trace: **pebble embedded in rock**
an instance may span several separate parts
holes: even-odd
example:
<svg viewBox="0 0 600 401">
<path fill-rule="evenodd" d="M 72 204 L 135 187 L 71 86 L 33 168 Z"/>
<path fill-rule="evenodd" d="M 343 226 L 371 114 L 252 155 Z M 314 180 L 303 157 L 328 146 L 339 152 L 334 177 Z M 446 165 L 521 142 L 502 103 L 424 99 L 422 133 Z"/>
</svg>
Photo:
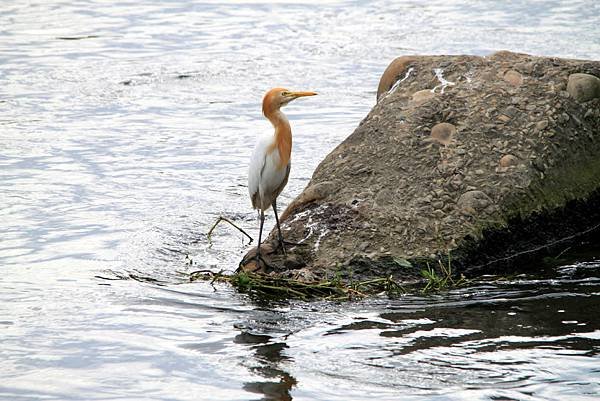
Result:
<svg viewBox="0 0 600 401">
<path fill-rule="evenodd" d="M 491 198 L 488 195 L 481 191 L 475 190 L 464 192 L 460 197 L 457 202 L 458 207 L 462 210 L 469 213 L 480 211 L 488 207 L 492 202 Z"/>
<path fill-rule="evenodd" d="M 435 211 L 431 214 L 434 216 L 439 219 L 443 218 L 445 215 L 445 213 L 441 210 L 437 209 L 439 210 L 433 210 Z"/>
<path fill-rule="evenodd" d="M 523 79 L 522 75 L 518 72 L 513 70 L 509 70 L 504 74 L 503 79 L 511 85 L 515 87 L 519 86 L 523 83 Z"/>
<path fill-rule="evenodd" d="M 412 96 L 412 102 L 413 102 L 417 105 L 424 103 L 434 97 L 436 95 L 431 90 L 427 89 L 423 90 L 422 90 L 415 92 Z"/>
<path fill-rule="evenodd" d="M 502 156 L 499 162 L 500 167 L 509 167 L 514 166 L 518 164 L 518 160 L 515 156 L 508 154 L 503 156 Z"/>
<path fill-rule="evenodd" d="M 443 123 L 439 123 L 433 126 L 431 130 L 431 138 L 437 142 L 446 146 L 450 144 L 456 131 L 456 127 L 452 124 L 444 122 Z"/>
<path fill-rule="evenodd" d="M 578 73 L 569 75 L 567 90 L 570 96 L 579 102 L 585 102 L 600 97 L 600 78 L 590 74 Z"/>
<path fill-rule="evenodd" d="M 308 201 L 319 200 L 325 197 L 330 194 L 334 187 L 334 183 L 327 181 L 321 182 L 310 186 L 305 189 L 304 194 Z"/>
<path fill-rule="evenodd" d="M 535 131 L 536 133 L 541 131 L 548 127 L 548 121 L 546 120 L 541 120 L 543 121 L 539 121 L 535 126 Z"/>
<path fill-rule="evenodd" d="M 444 202 L 440 201 L 437 201 L 432 203 L 432 207 L 437 210 L 438 209 L 442 209 L 444 206 Z"/>
</svg>

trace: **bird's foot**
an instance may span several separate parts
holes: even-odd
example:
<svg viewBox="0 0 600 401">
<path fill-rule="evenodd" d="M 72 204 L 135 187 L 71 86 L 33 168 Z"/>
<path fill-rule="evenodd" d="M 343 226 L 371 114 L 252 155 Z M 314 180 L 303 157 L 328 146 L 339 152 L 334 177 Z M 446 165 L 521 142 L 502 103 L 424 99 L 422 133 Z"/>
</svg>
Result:
<svg viewBox="0 0 600 401">
<path fill-rule="evenodd" d="M 286 247 L 285 249 L 286 241 L 282 238 L 280 237 L 278 240 L 278 244 L 277 248 L 279 249 L 280 247 L 284 256 L 287 256 Z"/>
</svg>

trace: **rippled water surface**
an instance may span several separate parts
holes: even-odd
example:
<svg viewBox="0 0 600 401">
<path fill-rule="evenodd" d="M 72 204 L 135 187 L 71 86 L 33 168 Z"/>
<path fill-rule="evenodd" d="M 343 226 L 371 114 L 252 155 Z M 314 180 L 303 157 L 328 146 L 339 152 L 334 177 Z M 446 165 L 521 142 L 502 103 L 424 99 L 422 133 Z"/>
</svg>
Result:
<svg viewBox="0 0 600 401">
<path fill-rule="evenodd" d="M 318 97 L 300 100 L 286 109 L 295 133 L 292 174 L 279 202 L 284 206 L 302 190 L 319 161 L 355 128 L 374 103 L 378 77 L 392 58 L 404 54 L 466 53 L 483 55 L 502 48 L 549 56 L 600 59 L 600 7 L 596 1 L 474 2 L 435 1 L 245 2 L 22 1 L 3 0 L 0 9 L 0 400 L 347 400 L 378 399 L 501 400 L 594 399 L 600 392 L 600 251 L 576 256 L 535 276 L 518 276 L 500 283 L 481 279 L 465 287 L 434 295 L 411 294 L 393 300 L 382 296 L 348 303 L 259 302 L 226 286 L 186 282 L 185 273 L 201 268 L 232 270 L 249 246 L 235 230 L 220 226 L 210 247 L 205 234 L 218 216 L 226 216 L 256 233 L 256 220 L 246 197 L 246 165 L 256 136 L 270 128 L 258 108 L 265 89 L 277 85 L 320 92 Z M 269 214 L 267 229 L 275 223 Z"/>
</svg>

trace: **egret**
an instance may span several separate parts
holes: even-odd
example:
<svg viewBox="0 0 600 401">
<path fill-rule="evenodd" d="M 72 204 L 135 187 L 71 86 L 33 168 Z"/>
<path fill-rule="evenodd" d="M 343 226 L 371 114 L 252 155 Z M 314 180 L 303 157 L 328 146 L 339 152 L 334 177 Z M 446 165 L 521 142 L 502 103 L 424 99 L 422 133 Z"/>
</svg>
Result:
<svg viewBox="0 0 600 401">
<path fill-rule="evenodd" d="M 289 121 L 280 109 L 296 98 L 316 95 L 316 92 L 295 92 L 282 88 L 275 88 L 268 91 L 263 98 L 262 110 L 264 115 L 272 124 L 274 128 L 274 134 L 262 137 L 258 140 L 252 155 L 249 167 L 248 185 L 249 193 L 253 208 L 260 211 L 260 226 L 256 256 L 258 265 L 261 259 L 260 250 L 265 211 L 271 206 L 274 212 L 278 231 L 278 238 L 284 254 L 285 250 L 277 210 L 276 199 L 287 183 L 290 171 L 291 163 L 292 134 Z"/>
</svg>

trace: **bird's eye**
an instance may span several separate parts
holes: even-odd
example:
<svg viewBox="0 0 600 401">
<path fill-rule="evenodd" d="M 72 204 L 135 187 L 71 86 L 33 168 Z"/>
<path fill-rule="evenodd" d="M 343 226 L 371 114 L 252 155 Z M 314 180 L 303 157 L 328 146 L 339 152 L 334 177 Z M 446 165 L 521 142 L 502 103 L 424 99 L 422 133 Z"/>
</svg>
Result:
<svg viewBox="0 0 600 401">
<path fill-rule="evenodd" d="M 289 92 L 285 91 L 280 94 L 285 97 L 286 96 L 288 96 Z"/>
</svg>

